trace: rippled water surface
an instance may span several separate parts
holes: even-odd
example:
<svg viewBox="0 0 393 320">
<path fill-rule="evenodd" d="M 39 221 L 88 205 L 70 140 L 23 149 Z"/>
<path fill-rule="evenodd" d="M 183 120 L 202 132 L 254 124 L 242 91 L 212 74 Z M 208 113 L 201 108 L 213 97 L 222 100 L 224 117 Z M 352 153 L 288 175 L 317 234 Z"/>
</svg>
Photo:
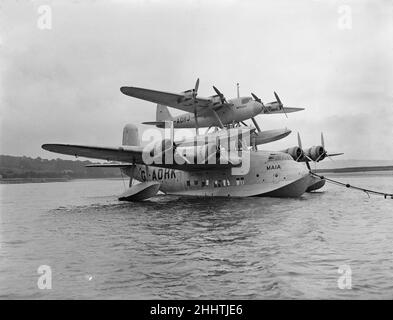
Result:
<svg viewBox="0 0 393 320">
<path fill-rule="evenodd" d="M 29 184 L 0 185 L 1 199 L 0 298 L 15 298 L 42 299 L 55 298 L 156 299 L 221 298 L 260 299 L 371 298 L 393 299 L 393 201 L 336 186 L 327 184 L 320 193 L 306 194 L 299 199 L 254 198 L 228 199 L 185 198 L 170 196 L 159 196 L 143 203 L 120 203 L 115 196 L 125 190 L 122 180 L 78 180 L 69 182 Z M 393 175 L 387 176 L 337 176 L 339 180 L 365 187 L 393 192 Z M 38 275 L 37 268 L 41 265 L 49 265 L 52 271 L 52 290 L 40 290 L 37 286 Z M 349 266 L 351 270 L 352 289 L 338 289 L 339 267 Z"/>
</svg>

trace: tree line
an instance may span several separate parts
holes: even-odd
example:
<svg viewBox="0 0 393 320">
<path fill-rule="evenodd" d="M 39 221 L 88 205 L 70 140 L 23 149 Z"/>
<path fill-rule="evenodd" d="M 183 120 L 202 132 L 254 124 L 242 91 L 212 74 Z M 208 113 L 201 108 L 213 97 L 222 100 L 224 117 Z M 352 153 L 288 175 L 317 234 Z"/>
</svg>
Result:
<svg viewBox="0 0 393 320">
<path fill-rule="evenodd" d="M 17 178 L 87 178 L 99 178 L 120 177 L 121 175 L 119 168 L 87 168 L 86 165 L 95 163 L 90 161 L 70 160 L 64 160 L 59 158 L 50 160 L 37 157 L 38 158 L 33 158 L 22 156 L 18 156 L 0 155 L 0 177 L 4 179 Z"/>
</svg>

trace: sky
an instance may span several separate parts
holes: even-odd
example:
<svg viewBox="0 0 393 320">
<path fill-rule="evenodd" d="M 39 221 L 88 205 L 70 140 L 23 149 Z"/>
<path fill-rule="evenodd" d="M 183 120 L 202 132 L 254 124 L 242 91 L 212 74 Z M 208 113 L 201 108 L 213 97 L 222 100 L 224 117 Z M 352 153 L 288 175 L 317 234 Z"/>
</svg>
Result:
<svg viewBox="0 0 393 320">
<path fill-rule="evenodd" d="M 284 115 L 258 115 L 257 120 L 263 130 L 287 127 L 294 132 L 286 138 L 263 146 L 266 150 L 280 150 L 297 144 L 296 132 L 301 132 L 303 147 L 320 144 L 320 131 L 324 133 L 326 149 L 330 152 L 345 152 L 341 159 L 393 160 L 393 1 L 387 0 L 352 1 L 310 0 L 239 1 L 235 0 L 199 1 L 183 0 L 179 1 L 159 0 L 117 1 L 0 1 L 0 154 L 49 158 L 70 158 L 41 150 L 42 143 L 68 143 L 110 146 L 121 145 L 122 129 L 125 124 L 155 120 L 155 104 L 125 96 L 119 90 L 121 86 L 135 86 L 177 93 L 194 87 L 196 79 L 200 78 L 199 96 L 213 96 L 212 84 L 218 87 L 228 99 L 236 96 L 236 83 L 240 82 L 240 95 L 247 96 L 254 92 L 265 102 L 274 101 L 273 91 L 277 91 L 283 103 L 290 107 L 305 107 L 304 111 L 289 114 L 288 120 Z M 51 28 L 42 30 L 42 5 L 49 5 L 51 12 Z M 149 126 L 140 125 L 142 131 Z"/>
</svg>

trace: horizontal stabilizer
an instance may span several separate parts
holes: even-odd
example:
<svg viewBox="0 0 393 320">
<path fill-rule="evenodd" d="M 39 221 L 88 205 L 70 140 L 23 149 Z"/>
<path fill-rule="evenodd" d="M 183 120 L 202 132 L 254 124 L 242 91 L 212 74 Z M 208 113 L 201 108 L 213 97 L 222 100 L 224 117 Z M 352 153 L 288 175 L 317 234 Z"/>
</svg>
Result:
<svg viewBox="0 0 393 320">
<path fill-rule="evenodd" d="M 165 121 L 152 121 L 148 122 L 142 122 L 142 124 L 149 125 L 157 125 L 155 126 L 159 127 L 163 128 L 165 125 Z"/>
</svg>

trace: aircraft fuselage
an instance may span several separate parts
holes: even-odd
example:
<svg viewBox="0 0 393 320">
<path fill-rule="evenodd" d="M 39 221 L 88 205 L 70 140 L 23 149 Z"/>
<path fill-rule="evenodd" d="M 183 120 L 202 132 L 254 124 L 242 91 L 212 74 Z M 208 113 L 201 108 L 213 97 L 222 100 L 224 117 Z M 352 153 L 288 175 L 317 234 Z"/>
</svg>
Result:
<svg viewBox="0 0 393 320">
<path fill-rule="evenodd" d="M 240 98 L 232 99 L 228 101 L 229 105 L 227 106 L 222 106 L 215 110 L 219 119 L 221 120 L 221 123 L 225 125 L 247 120 L 260 114 L 278 113 L 282 113 L 277 102 L 273 102 L 265 104 L 265 108 L 263 108 L 262 104 L 253 100 L 251 97 L 242 97 Z M 195 119 L 195 114 L 187 112 L 173 117 L 174 125 L 175 128 L 190 128 L 201 127 L 220 126 L 220 123 L 217 118 L 210 109 L 207 108 L 205 112 L 198 112 L 196 122 Z M 286 113 L 299 111 L 304 109 L 298 108 L 289 108 L 285 107 Z"/>
<path fill-rule="evenodd" d="M 161 168 L 153 166 L 138 165 L 131 171 L 124 170 L 124 173 L 141 182 L 152 181 L 160 182 L 160 191 L 168 194 L 198 196 L 214 196 L 233 197 L 256 196 L 266 196 L 297 197 L 304 193 L 310 184 L 310 176 L 305 165 L 294 161 L 289 155 L 279 152 L 257 151 L 252 151 L 250 154 L 250 168 L 247 174 L 241 175 L 232 175 L 231 168 L 219 170 L 184 171 L 180 170 Z"/>
</svg>

